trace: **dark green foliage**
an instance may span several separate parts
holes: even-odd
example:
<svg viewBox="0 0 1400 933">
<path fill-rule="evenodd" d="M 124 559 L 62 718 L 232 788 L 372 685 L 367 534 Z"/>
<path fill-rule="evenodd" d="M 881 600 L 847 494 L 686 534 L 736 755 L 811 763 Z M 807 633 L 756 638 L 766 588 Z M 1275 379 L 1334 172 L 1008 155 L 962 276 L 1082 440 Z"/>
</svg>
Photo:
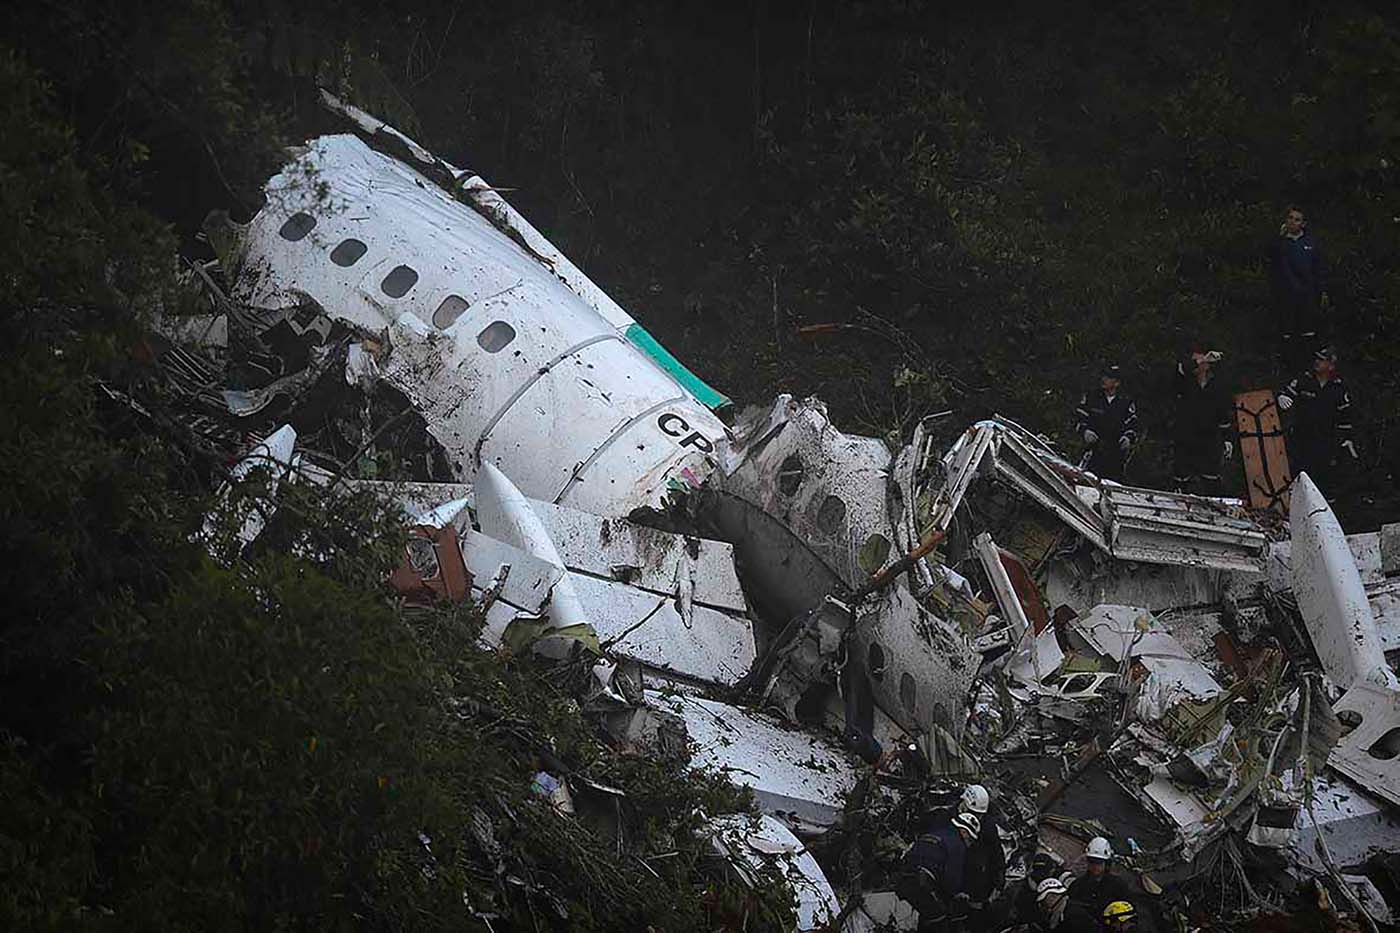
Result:
<svg viewBox="0 0 1400 933">
<path fill-rule="evenodd" d="M 84 136 L 71 132 L 33 68 L 8 52 L 0 61 L 0 87 L 11 124 L 29 132 L 5 134 L 0 165 L 8 228 L 0 254 L 6 277 L 0 312 L 0 646 L 0 929 L 464 929 L 489 914 L 496 929 L 711 929 L 736 904 L 754 929 L 783 929 L 792 917 L 786 888 L 771 884 L 751 893 L 705 858 L 704 807 L 731 812 L 748 804 L 727 782 L 672 763 L 616 761 L 553 674 L 524 659 L 508 662 L 478 649 L 479 615 L 469 608 L 403 609 L 382 584 L 402 553 L 404 531 L 382 502 L 283 481 L 265 533 L 241 560 L 212 561 L 202 541 L 228 542 L 247 505 L 267 492 L 257 481 L 240 488 L 225 504 L 221 526 L 206 534 L 204 516 L 213 506 L 205 457 L 165 433 L 140 319 L 144 310 L 181 300 L 173 274 L 174 239 L 152 213 L 131 200 L 141 186 L 109 183 L 121 165 L 80 158 Z M 179 91 L 180 70 L 199 71 L 199 55 L 227 56 L 216 15 L 209 47 L 176 17 L 148 41 L 191 45 L 163 64 L 160 84 L 202 121 L 228 121 L 255 105 L 213 61 L 208 80 Z M 546 756 L 552 769 L 614 783 L 647 814 L 629 821 L 624 845 L 581 820 L 562 818 L 530 790 Z M 145 413 L 126 404 L 127 393 L 153 401 Z M 188 92 L 228 96 L 196 105 Z M 221 148 L 242 138 L 209 131 Z M 674 852 L 653 870 L 642 858 Z M 117 16 L 102 28 L 140 26 Z"/>
<path fill-rule="evenodd" d="M 563 690 L 525 662 L 503 663 L 474 651 L 471 612 L 401 613 L 377 586 L 399 540 L 375 505 L 288 486 L 258 552 L 232 567 L 212 563 L 191 539 L 209 503 L 211 463 L 108 394 L 146 385 L 140 315 L 181 302 L 171 258 L 211 207 L 248 214 L 281 146 L 325 129 L 313 88 L 325 84 L 490 179 L 687 363 L 736 399 L 764 401 L 774 390 L 825 395 L 839 423 L 874 433 L 901 430 L 930 409 L 955 406 L 954 424 L 997 410 L 1063 437 L 1070 403 L 1102 356 L 1125 364 L 1148 430 L 1137 479 L 1165 479 L 1166 370 L 1187 339 L 1201 337 L 1227 351 L 1231 379 L 1244 386 L 1280 382 L 1262 253 L 1287 202 L 1302 201 L 1330 258 L 1338 340 L 1361 411 L 1366 468 L 1345 500 L 1356 526 L 1394 517 L 1396 372 L 1400 28 L 1389 4 L 1017 4 L 955 12 L 922 0 L 697 6 L 632 2 L 511 4 L 307 2 L 73 3 L 14 4 L 0 66 L 0 572 L 0 925 L 9 928 L 474 927 L 471 911 L 497 914 L 496 928 L 699 929 L 743 921 L 783 927 L 787 909 L 773 887 L 751 896 L 706 869 L 696 812 L 740 806 L 726 782 L 607 752 Z M 547 748 L 569 768 L 629 793 L 628 848 L 593 828 L 557 820 L 527 789 Z M 799 325 L 839 324 L 801 339 Z"/>
</svg>

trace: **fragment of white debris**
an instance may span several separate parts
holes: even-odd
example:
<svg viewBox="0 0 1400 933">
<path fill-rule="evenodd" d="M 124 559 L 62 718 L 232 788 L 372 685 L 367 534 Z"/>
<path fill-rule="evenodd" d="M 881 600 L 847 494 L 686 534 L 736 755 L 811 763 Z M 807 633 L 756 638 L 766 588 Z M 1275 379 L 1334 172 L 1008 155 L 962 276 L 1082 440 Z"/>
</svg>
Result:
<svg viewBox="0 0 1400 933">
<path fill-rule="evenodd" d="M 1400 681 L 1387 664 L 1367 594 L 1346 537 L 1331 507 L 1305 472 L 1294 478 L 1290 512 L 1292 536 L 1292 585 L 1302 617 L 1325 673 L 1344 690 L 1362 682 L 1388 689 L 1400 688 Z"/>
<path fill-rule="evenodd" d="M 708 826 L 714 851 L 728 862 L 748 885 L 756 887 L 759 880 L 754 870 L 770 866 L 777 869 L 779 874 L 792 889 L 796 906 L 795 931 L 825 930 L 840 913 L 840 905 L 832 887 L 821 867 L 799 839 L 779 820 L 767 814 L 754 815 L 740 813 L 720 815 L 711 819 Z"/>
<path fill-rule="evenodd" d="M 520 549 L 546 563 L 563 568 L 563 561 L 543 525 L 523 495 L 501 471 L 489 462 L 481 465 L 475 487 L 475 509 L 483 533 Z M 550 657 L 566 656 L 575 643 L 598 651 L 597 635 L 569 577 L 563 574 L 555 583 L 549 596 L 548 617 L 552 633 L 536 642 L 536 649 Z"/>
<path fill-rule="evenodd" d="M 857 765 L 850 755 L 826 740 L 786 727 L 766 715 L 705 698 L 681 694 L 666 694 L 647 690 L 646 703 L 681 717 L 694 748 L 692 764 L 725 773 L 737 784 L 750 787 L 762 812 L 779 817 L 793 829 L 807 836 L 821 835 L 840 821 L 844 799 L 857 782 Z"/>
<path fill-rule="evenodd" d="M 236 519 L 239 527 L 235 534 L 239 552 L 259 536 L 276 509 L 276 494 L 280 483 L 292 469 L 297 433 L 291 425 L 283 425 L 256 446 L 230 469 L 227 482 L 221 486 L 218 496 L 221 503 L 227 504 L 234 486 L 250 478 L 256 470 L 266 474 L 265 496 L 241 501 Z M 201 536 L 208 546 L 215 546 L 218 530 L 218 519 L 213 515 L 206 518 Z"/>
<path fill-rule="evenodd" d="M 606 515 L 625 515 L 636 507 L 660 504 L 671 484 L 694 488 L 707 476 L 724 427 L 707 406 L 723 406 L 728 400 L 701 383 L 478 178 L 440 161 L 395 130 L 332 99 L 327 102 L 371 140 L 343 134 L 315 139 L 267 186 L 267 206 L 244 228 L 235 230 L 236 258 L 227 270 L 235 300 L 259 308 L 316 307 L 335 325 L 382 344 L 378 375 L 408 397 L 462 480 L 472 480 L 481 462 L 489 461 L 506 470 L 525 493 L 544 501 L 569 503 Z M 539 438 L 550 438 L 547 456 L 539 448 Z"/>
</svg>

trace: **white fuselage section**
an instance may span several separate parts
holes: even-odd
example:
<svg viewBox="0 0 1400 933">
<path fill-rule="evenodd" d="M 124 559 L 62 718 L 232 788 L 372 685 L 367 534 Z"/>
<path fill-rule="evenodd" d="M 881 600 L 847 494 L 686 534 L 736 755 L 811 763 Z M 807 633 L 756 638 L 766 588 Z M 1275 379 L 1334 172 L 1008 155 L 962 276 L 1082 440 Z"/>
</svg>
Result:
<svg viewBox="0 0 1400 933">
<path fill-rule="evenodd" d="M 541 254 L 401 161 L 379 152 L 351 134 L 318 138 L 267 185 L 267 205 L 246 227 L 234 287 L 236 298 L 255 306 L 281 309 L 312 299 L 332 318 L 387 343 L 379 365 L 383 378 L 410 398 L 463 481 L 472 481 L 481 462 L 493 462 L 529 497 L 611 516 L 661 502 L 669 483 L 696 485 L 709 473 L 724 426 L 687 389 L 628 339 L 631 320 L 611 301 L 600 311 L 595 286 Z"/>
</svg>

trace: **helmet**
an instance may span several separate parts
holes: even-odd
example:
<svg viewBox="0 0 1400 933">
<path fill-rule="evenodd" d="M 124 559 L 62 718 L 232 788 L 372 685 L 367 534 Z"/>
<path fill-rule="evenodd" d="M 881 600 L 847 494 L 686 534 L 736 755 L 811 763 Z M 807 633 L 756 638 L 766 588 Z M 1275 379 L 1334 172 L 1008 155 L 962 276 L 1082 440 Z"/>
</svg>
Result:
<svg viewBox="0 0 1400 933">
<path fill-rule="evenodd" d="M 1043 900 L 1050 896 L 1057 895 L 1063 896 L 1068 894 L 1068 889 L 1062 880 L 1057 877 L 1052 876 L 1041 881 L 1037 887 L 1036 897 L 1038 902 Z"/>
<path fill-rule="evenodd" d="M 1085 852 L 1086 858 L 1105 861 L 1109 861 L 1113 859 L 1114 854 L 1111 846 L 1109 842 L 1106 838 L 1099 836 L 1090 840 Z"/>
<path fill-rule="evenodd" d="M 985 787 L 979 784 L 970 784 L 963 790 L 960 802 L 961 808 L 965 811 L 980 815 L 986 815 L 989 805 L 989 794 Z"/>
<path fill-rule="evenodd" d="M 952 819 L 952 825 L 956 828 L 967 831 L 974 838 L 980 836 L 981 826 L 980 820 L 975 813 L 964 812 L 960 812 Z"/>
<path fill-rule="evenodd" d="M 1126 901 L 1114 901 L 1106 906 L 1102 915 L 1105 925 L 1111 928 L 1124 925 L 1135 920 L 1135 910 L 1132 904 Z"/>
</svg>

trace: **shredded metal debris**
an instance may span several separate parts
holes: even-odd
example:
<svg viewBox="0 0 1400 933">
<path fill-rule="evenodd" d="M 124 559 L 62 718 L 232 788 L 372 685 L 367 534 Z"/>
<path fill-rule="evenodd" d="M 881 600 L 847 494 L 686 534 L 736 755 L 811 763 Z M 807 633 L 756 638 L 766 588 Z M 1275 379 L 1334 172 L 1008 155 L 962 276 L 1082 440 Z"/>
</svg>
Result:
<svg viewBox="0 0 1400 933">
<path fill-rule="evenodd" d="M 714 848 L 741 874 L 778 862 L 793 881 L 800 929 L 916 929 L 917 912 L 897 891 L 901 857 L 929 825 L 948 825 L 961 785 L 974 781 L 991 790 L 990 834 L 1008 866 L 997 891 L 970 909 L 973 928 L 999 929 L 1038 919 L 1032 887 L 1053 873 L 1078 872 L 1091 837 L 1107 837 L 1146 930 L 1217 926 L 1290 910 L 1330 911 L 1372 928 L 1395 915 L 1400 811 L 1400 525 L 1349 538 L 1305 473 L 1283 495 L 1249 503 L 1122 486 L 1087 473 L 1029 430 L 1002 417 L 973 424 L 942 452 L 922 423 L 903 447 L 840 432 L 819 400 L 786 397 L 721 420 L 729 399 L 700 382 L 475 174 L 449 165 L 380 121 L 325 95 L 352 132 L 312 140 L 268 186 L 266 207 L 245 227 L 210 220 L 221 258 L 195 269 L 212 302 L 209 315 L 161 322 L 161 364 L 192 436 L 214 451 L 244 441 L 229 487 L 262 474 L 263 496 L 247 505 L 235 549 L 252 545 L 274 513 L 278 483 L 305 482 L 376 492 L 400 504 L 413 536 L 391 585 L 408 600 L 473 600 L 486 608 L 482 648 L 589 662 L 579 701 L 613 743 L 651 755 L 685 754 L 751 788 L 762 815 L 714 814 Z M 537 788 L 568 821 L 581 788 L 541 770 Z"/>
</svg>

